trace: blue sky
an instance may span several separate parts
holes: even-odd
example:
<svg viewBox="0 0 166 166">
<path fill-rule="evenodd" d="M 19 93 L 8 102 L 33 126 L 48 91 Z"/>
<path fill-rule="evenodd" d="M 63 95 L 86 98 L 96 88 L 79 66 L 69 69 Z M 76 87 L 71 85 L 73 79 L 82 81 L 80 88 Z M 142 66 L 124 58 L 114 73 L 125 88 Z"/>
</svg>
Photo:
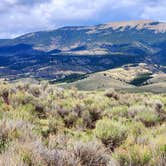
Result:
<svg viewBox="0 0 166 166">
<path fill-rule="evenodd" d="M 12 38 L 19 35 L 30 32 L 42 30 L 47 30 L 52 29 L 63 26 L 72 25 L 91 25 L 109 22 L 114 21 L 120 21 L 135 20 L 150 19 L 160 21 L 166 21 L 166 0 L 0 0 L 0 17 L 1 21 L 0 28 L 0 38 Z"/>
</svg>

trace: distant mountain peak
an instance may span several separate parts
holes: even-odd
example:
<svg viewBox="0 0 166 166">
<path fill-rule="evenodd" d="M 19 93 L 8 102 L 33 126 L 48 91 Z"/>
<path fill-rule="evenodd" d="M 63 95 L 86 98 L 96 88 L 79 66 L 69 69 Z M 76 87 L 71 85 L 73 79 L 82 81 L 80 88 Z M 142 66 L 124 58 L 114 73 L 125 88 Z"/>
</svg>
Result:
<svg viewBox="0 0 166 166">
<path fill-rule="evenodd" d="M 112 28 L 114 30 L 120 29 L 120 31 L 124 31 L 127 27 L 131 29 L 134 28 L 138 29 L 136 30 L 147 29 L 155 31 L 155 33 L 165 33 L 166 31 L 166 23 L 162 22 L 160 22 L 152 20 L 137 20 L 135 21 L 128 21 L 116 22 L 112 22 L 104 24 L 100 26 L 100 29 L 105 29 Z"/>
<path fill-rule="evenodd" d="M 153 20 L 133 20 L 131 21 L 123 21 L 109 22 L 105 24 L 107 24 L 118 25 L 116 24 L 121 25 L 126 25 L 124 26 L 129 25 L 134 25 L 141 24 L 145 24 L 153 22 L 157 22 Z"/>
</svg>

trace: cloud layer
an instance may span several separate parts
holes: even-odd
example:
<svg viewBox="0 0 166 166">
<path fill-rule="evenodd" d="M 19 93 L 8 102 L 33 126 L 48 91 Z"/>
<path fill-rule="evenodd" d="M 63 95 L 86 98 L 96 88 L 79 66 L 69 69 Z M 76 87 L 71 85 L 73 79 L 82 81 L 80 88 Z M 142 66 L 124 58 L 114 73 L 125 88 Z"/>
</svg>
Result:
<svg viewBox="0 0 166 166">
<path fill-rule="evenodd" d="M 146 19 L 150 19 L 162 21 L 166 21 L 166 17 L 165 13 L 166 9 L 166 1 L 164 0 L 110 0 L 95 0 L 91 1 L 85 0 L 0 0 L 0 16 L 1 20 L 0 33 L 0 38 L 9 38 L 13 37 L 29 32 L 41 30 L 46 30 L 68 25 L 91 25 L 96 24 L 113 21 L 131 20 Z"/>
</svg>

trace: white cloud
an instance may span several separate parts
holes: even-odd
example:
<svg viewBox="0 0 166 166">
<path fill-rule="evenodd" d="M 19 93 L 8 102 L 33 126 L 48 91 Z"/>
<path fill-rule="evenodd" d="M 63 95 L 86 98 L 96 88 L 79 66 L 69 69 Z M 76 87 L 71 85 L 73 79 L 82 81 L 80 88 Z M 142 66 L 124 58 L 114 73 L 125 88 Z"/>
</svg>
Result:
<svg viewBox="0 0 166 166">
<path fill-rule="evenodd" d="M 166 8 L 165 0 L 111 0 L 94 0 L 92 1 L 82 0 L 24 0 L 0 0 L 0 16 L 1 20 L 0 33 L 0 38 L 11 37 L 22 34 L 28 32 L 49 29 L 55 28 L 60 26 L 71 25 L 82 25 L 95 24 L 102 23 L 110 21 L 128 20 L 145 19 L 166 20 L 165 12 Z"/>
<path fill-rule="evenodd" d="M 149 6 L 146 6 L 144 9 L 144 11 L 142 15 L 140 16 L 145 19 L 150 19 L 162 21 L 166 21 L 166 13 L 165 15 L 166 11 L 166 1 L 164 1 L 160 2 L 160 3 Z"/>
</svg>

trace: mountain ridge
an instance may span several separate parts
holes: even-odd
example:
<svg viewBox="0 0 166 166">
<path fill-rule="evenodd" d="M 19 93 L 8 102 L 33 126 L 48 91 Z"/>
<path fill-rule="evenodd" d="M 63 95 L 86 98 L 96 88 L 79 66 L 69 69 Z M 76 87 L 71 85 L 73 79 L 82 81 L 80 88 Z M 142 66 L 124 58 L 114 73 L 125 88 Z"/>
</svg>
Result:
<svg viewBox="0 0 166 166">
<path fill-rule="evenodd" d="M 15 73 L 16 76 L 21 75 L 49 78 L 57 78 L 57 72 L 62 71 L 65 73 L 69 71 L 76 72 L 83 72 L 87 73 L 106 70 L 130 63 L 144 63 L 152 65 L 157 65 L 160 70 L 165 71 L 166 61 L 166 49 L 165 45 L 166 41 L 166 31 L 162 31 L 166 29 L 166 23 L 155 21 L 143 20 L 145 21 L 136 21 L 107 23 L 94 26 L 78 26 L 64 27 L 49 31 L 44 31 L 29 33 L 13 39 L 0 40 L 0 65 L 3 69 L 0 73 L 0 77 L 4 76 L 4 67 L 8 74 Z M 64 78 L 64 75 L 59 76 Z"/>
<path fill-rule="evenodd" d="M 109 26 L 113 28 L 115 26 L 119 27 L 124 26 L 129 26 L 144 25 L 142 24 L 146 25 L 151 24 L 151 26 L 162 25 L 162 27 L 157 26 L 158 28 L 163 28 L 165 33 L 166 29 L 166 22 L 156 21 L 157 20 L 152 20 L 148 19 L 150 20 L 140 20 L 124 21 L 117 21 L 109 22 L 101 24 L 94 25 L 84 26 L 83 25 L 79 26 L 64 26 L 57 28 L 55 28 L 51 30 L 45 30 L 30 32 L 26 33 L 22 35 L 20 35 L 14 38 L 10 38 L 13 39 L 14 39 L 26 36 L 26 35 L 30 37 L 34 35 L 33 34 L 40 32 L 51 32 L 56 30 L 63 29 L 63 30 L 69 28 L 76 28 L 87 29 L 85 28 L 89 29 L 92 29 L 93 27 L 104 26 L 104 25 Z M 11 40 L 7 38 L 3 39 L 0 39 L 1 40 Z M 159 30 L 161 29 L 157 29 Z"/>
</svg>

